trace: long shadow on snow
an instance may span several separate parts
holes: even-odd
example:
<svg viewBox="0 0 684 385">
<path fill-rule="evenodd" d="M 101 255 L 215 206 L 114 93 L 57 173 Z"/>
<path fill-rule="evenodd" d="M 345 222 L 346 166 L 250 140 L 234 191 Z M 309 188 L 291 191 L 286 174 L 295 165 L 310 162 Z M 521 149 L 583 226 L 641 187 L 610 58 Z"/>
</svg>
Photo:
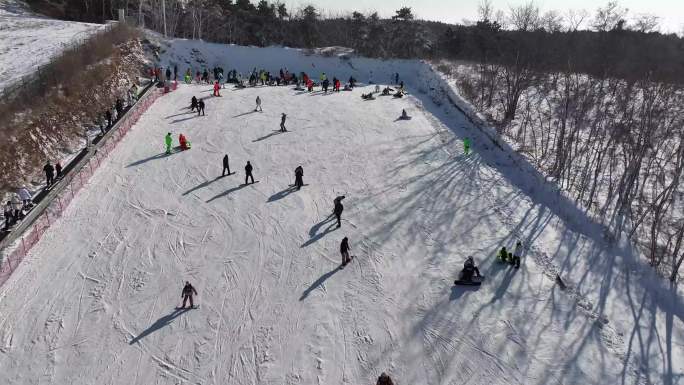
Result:
<svg viewBox="0 0 684 385">
<path fill-rule="evenodd" d="M 279 130 L 277 130 L 273 132 L 262 137 L 256 139 L 251 142 L 257 142 L 265 140 L 271 137 L 283 133 Z"/>
<path fill-rule="evenodd" d="M 248 186 L 250 185 L 248 185 L 243 184 L 238 186 L 225 191 L 225 192 L 219 194 L 206 201 L 206 203 L 209 203 L 215 200 L 228 195 L 234 192 L 242 189 Z"/>
<path fill-rule="evenodd" d="M 131 163 L 125 167 L 132 167 L 136 166 L 158 159 L 162 159 L 169 156 L 173 155 L 173 153 L 168 153 L 162 152 L 164 153 L 157 154 L 153 156 Z"/>
<path fill-rule="evenodd" d="M 268 202 L 274 202 L 284 198 L 297 190 L 294 186 L 291 186 L 269 197 Z"/>
<path fill-rule="evenodd" d="M 129 342 L 129 345 L 133 345 L 150 334 L 162 328 L 171 324 L 173 320 L 181 315 L 191 309 L 188 308 L 184 309 L 176 309 L 171 313 L 158 319 L 157 321 Z"/>
<path fill-rule="evenodd" d="M 338 267 L 333 270 L 324 274 L 311 284 L 310 287 L 305 290 L 302 294 L 299 300 L 302 301 L 306 299 L 310 294 L 312 291 L 319 287 L 323 285 L 323 283 L 333 275 L 341 269 Z"/>
<path fill-rule="evenodd" d="M 206 181 L 188 190 L 181 195 L 185 195 L 184 196 L 189 194 L 195 191 L 205 187 L 218 180 L 226 176 L 218 176 L 214 179 L 209 181 Z"/>
<path fill-rule="evenodd" d="M 337 229 L 333 214 L 331 214 L 326 218 L 312 227 L 309 232 L 310 239 L 300 246 L 302 248 L 306 247 L 314 243 L 329 233 L 334 231 Z M 330 221 L 334 221 L 322 232 L 318 233 L 319 230 L 322 226 Z"/>
</svg>

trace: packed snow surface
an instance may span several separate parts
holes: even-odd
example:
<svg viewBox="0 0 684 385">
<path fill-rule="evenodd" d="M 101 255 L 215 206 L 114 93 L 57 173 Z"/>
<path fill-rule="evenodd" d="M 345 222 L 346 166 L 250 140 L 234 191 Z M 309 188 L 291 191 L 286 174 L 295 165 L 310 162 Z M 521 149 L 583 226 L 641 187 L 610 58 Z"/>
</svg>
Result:
<svg viewBox="0 0 684 385">
<path fill-rule="evenodd" d="M 370 384 L 385 370 L 397 384 L 682 384 L 682 309 L 680 297 L 662 286 L 624 245 L 607 246 L 598 228 L 575 207 L 535 181 L 533 173 L 471 126 L 463 115 L 435 94 L 418 92 L 418 82 L 429 77 L 422 63 L 395 63 L 415 93 L 402 99 L 382 97 L 366 102 L 359 97 L 373 86 L 340 93 L 298 92 L 289 87 L 225 88 L 221 97 L 211 97 L 211 86 L 185 85 L 158 100 L 119 145 L 0 292 L 0 384 Z M 480 288 L 452 286 L 467 255 L 474 255 L 486 280 Z M 519 271 L 497 262 L 493 256 L 502 245 L 512 247 L 518 238 L 528 246 Z M 187 279 L 197 288 L 199 309 L 178 312 L 182 285 Z M 193 146 L 187 151 L 164 155 L 163 136 L 185 134 Z M 361 68 L 362 63 L 317 58 L 331 77 L 342 68 Z M 346 235 L 356 259 L 340 270 L 339 242 Z M 336 228 L 331 216 L 333 198 L 345 194 L 342 227 Z M 206 116 L 198 116 L 187 109 L 192 95 L 206 100 Z M 296 166 L 303 165 L 305 186 L 299 191 L 290 189 Z M 273 66 L 276 59 L 291 60 L 287 50 L 261 64 L 255 49 L 254 66 Z M 251 161 L 257 183 L 243 186 L 245 162 Z M 234 175 L 221 177 L 221 159 L 227 152 Z M 475 153 L 462 155 L 462 137 L 471 136 Z M 282 112 L 287 113 L 287 133 L 277 132 Z M 257 95 L 262 99 L 264 112 L 253 112 Z M 564 276 L 565 291 L 554 280 L 554 271 Z M 397 120 L 403 108 L 413 119 Z M 368 62 L 368 68 L 380 68 L 384 62 Z M 185 56 L 179 48 L 174 60 Z"/>
<path fill-rule="evenodd" d="M 51 58 L 63 50 L 65 45 L 85 38 L 103 27 L 103 25 L 56 20 L 47 18 L 31 13 L 23 3 L 12 0 L 0 0 L 0 91 L 20 80 L 23 76 L 32 74 L 37 71 L 39 66 L 46 64 Z"/>
</svg>

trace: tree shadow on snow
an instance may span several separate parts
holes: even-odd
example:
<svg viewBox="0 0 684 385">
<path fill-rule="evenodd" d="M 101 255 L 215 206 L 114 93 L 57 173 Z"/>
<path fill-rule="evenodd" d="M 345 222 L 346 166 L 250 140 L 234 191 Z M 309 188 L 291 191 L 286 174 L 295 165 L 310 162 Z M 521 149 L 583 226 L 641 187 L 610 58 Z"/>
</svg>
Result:
<svg viewBox="0 0 684 385">
<path fill-rule="evenodd" d="M 162 328 L 171 324 L 173 320 L 181 315 L 191 309 L 186 308 L 184 309 L 176 309 L 171 313 L 160 318 L 153 324 L 129 342 L 129 345 L 133 345 L 150 334 Z"/>
<path fill-rule="evenodd" d="M 291 186 L 286 189 L 275 194 L 273 194 L 270 198 L 269 196 L 268 202 L 274 202 L 284 198 L 290 194 L 296 191 L 296 187 L 292 186 Z"/>
<path fill-rule="evenodd" d="M 129 164 L 125 167 L 132 167 L 136 166 L 158 159 L 162 159 L 173 154 L 173 153 L 174 152 L 170 153 L 162 152 L 164 153 L 157 154 L 153 156 L 143 159 L 137 161 Z"/>
<path fill-rule="evenodd" d="M 328 279 L 338 271 L 341 269 L 338 267 L 333 270 L 326 273 L 320 277 L 307 288 L 302 294 L 299 300 L 302 301 L 306 299 L 310 294 L 312 291 L 319 287 L 323 285 L 326 280 Z"/>
</svg>

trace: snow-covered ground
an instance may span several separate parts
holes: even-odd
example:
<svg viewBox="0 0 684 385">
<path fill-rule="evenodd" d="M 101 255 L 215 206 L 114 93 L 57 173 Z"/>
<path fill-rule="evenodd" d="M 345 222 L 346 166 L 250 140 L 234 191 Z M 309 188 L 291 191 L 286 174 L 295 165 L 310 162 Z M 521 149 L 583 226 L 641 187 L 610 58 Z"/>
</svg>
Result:
<svg viewBox="0 0 684 385">
<path fill-rule="evenodd" d="M 399 384 L 682 384 L 684 311 L 679 294 L 662 286 L 626 245 L 608 246 L 601 237 L 601 229 L 535 179 L 534 172 L 494 146 L 424 81 L 439 78 L 423 63 L 306 57 L 294 50 L 227 47 L 181 42 L 167 49 L 161 61 L 197 65 L 189 57 L 200 57 L 210 66 L 234 67 L 325 71 L 342 78 L 399 71 L 413 94 L 403 99 L 385 97 L 363 102 L 359 96 L 371 87 L 336 94 L 302 93 L 289 87 L 227 88 L 215 99 L 208 86 L 187 85 L 157 101 L 121 143 L 0 291 L 0 384 L 369 384 L 384 370 Z M 451 284 L 467 255 L 474 255 L 487 279 L 481 288 L 455 287 Z M 512 246 L 518 238 L 529 246 L 519 271 L 497 263 L 492 256 L 503 245 Z M 181 286 L 188 279 L 198 288 L 200 309 L 178 313 Z M 193 149 L 164 156 L 163 135 L 185 133 Z M 335 229 L 329 216 L 336 195 L 346 195 L 342 228 Z M 340 271 L 339 242 L 345 235 L 349 237 L 355 261 Z M 205 99 L 207 116 L 197 117 L 186 109 L 192 94 Z M 289 189 L 295 166 L 303 165 L 305 187 L 299 191 Z M 245 161 L 254 164 L 257 183 L 243 187 Z M 233 175 L 220 178 L 221 157 L 229 153 Z M 462 156 L 462 137 L 473 138 L 475 154 Z M 277 132 L 282 111 L 288 114 L 288 133 Z M 562 291 L 550 275 L 560 271 L 568 288 Z M 264 113 L 252 112 L 257 94 L 263 101 Z M 396 120 L 403 108 L 414 118 L 408 121 Z"/>
<path fill-rule="evenodd" d="M 13 0 L 0 0 L 0 91 L 20 80 L 23 76 L 32 74 L 42 65 L 47 63 L 53 56 L 61 52 L 65 45 L 85 38 L 103 27 L 103 25 L 55 20 L 31 13 L 23 3 Z"/>
</svg>

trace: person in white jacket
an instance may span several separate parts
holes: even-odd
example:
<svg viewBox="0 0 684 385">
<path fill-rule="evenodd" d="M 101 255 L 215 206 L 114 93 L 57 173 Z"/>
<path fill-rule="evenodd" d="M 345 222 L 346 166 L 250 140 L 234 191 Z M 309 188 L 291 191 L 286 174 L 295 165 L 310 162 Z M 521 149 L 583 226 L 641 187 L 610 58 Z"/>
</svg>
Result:
<svg viewBox="0 0 684 385">
<path fill-rule="evenodd" d="M 18 194 L 23 203 L 24 209 L 28 209 L 33 205 L 32 200 L 32 196 L 31 194 L 25 185 L 18 189 Z"/>
</svg>

